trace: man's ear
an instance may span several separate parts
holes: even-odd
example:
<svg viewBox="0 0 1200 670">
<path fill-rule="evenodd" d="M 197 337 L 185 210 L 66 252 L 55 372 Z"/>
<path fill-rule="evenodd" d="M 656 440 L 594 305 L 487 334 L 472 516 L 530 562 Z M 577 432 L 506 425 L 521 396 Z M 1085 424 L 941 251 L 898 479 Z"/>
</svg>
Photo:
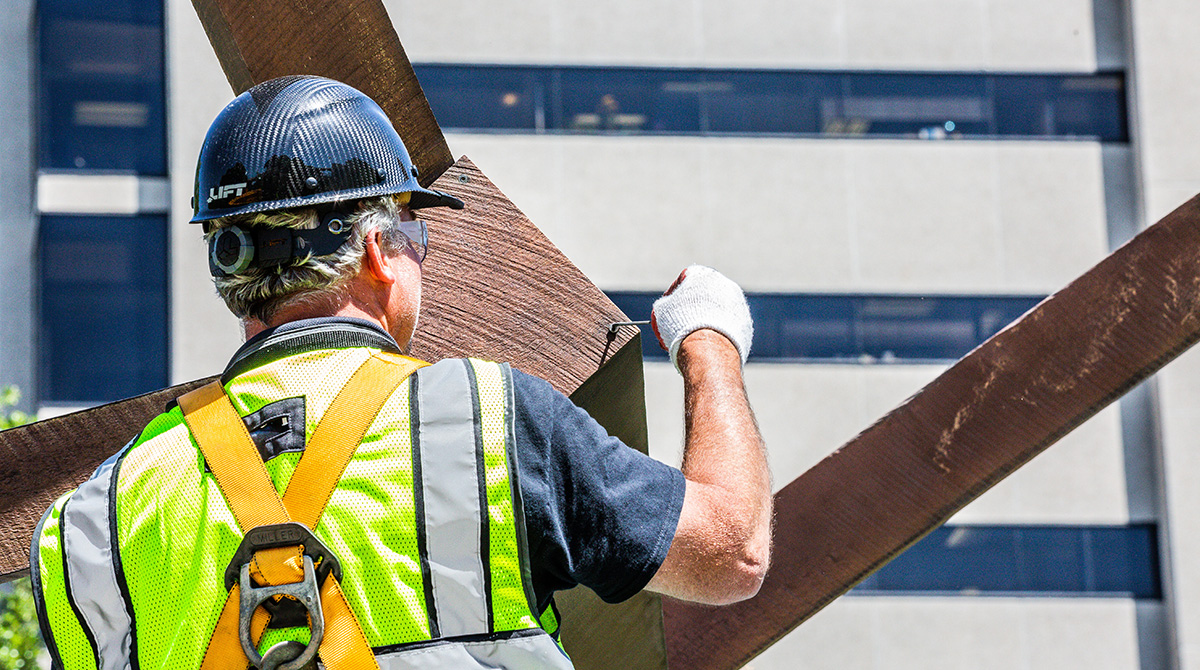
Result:
<svg viewBox="0 0 1200 670">
<path fill-rule="evenodd" d="M 381 235 L 380 231 L 374 231 L 366 239 L 361 272 L 366 272 L 374 279 L 382 283 L 390 285 L 397 281 L 397 277 L 394 271 L 386 261 L 386 256 L 381 243 Z"/>
</svg>

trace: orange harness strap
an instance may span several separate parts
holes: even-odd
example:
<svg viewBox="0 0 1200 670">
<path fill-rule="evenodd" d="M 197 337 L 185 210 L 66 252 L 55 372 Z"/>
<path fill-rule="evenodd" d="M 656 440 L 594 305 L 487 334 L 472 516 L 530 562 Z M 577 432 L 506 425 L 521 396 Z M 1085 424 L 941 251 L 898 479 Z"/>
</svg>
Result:
<svg viewBox="0 0 1200 670">
<path fill-rule="evenodd" d="M 243 533 L 260 526 L 295 521 L 314 529 L 348 463 L 383 405 L 405 379 L 428 363 L 397 355 L 374 354 L 351 376 L 322 417 L 297 465 L 281 501 L 244 423 L 218 381 L 178 398 L 184 417 Z M 332 572 L 320 586 L 320 602 L 326 629 L 317 654 L 329 670 L 379 668 L 357 620 Z M 234 582 L 206 650 L 201 670 L 245 670 L 249 662 L 239 640 L 240 585 Z M 258 583 L 273 586 L 304 581 L 304 559 L 299 546 L 257 550 L 249 571 Z M 254 612 L 250 626 L 253 643 L 257 646 L 270 617 L 260 606 Z"/>
</svg>

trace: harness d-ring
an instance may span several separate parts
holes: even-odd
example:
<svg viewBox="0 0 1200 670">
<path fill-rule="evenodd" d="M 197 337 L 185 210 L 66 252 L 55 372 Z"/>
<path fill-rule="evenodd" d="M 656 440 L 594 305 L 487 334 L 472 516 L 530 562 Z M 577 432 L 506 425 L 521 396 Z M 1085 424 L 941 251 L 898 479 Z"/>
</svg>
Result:
<svg viewBox="0 0 1200 670">
<path fill-rule="evenodd" d="M 304 580 L 296 583 L 256 587 L 251 579 L 249 564 L 242 564 L 240 579 L 239 637 L 243 651 L 253 665 L 261 670 L 300 670 L 315 657 L 324 636 L 324 619 L 315 569 L 311 557 L 304 555 Z M 255 610 L 266 601 L 277 596 L 290 597 L 301 603 L 308 611 L 311 630 L 310 641 L 300 654 L 285 661 L 284 656 L 290 656 L 297 645 L 284 642 L 273 645 L 266 654 L 260 655 L 252 640 L 251 623 Z"/>
<path fill-rule="evenodd" d="M 244 652 L 252 664 L 260 670 L 301 670 L 314 658 L 324 637 L 324 618 L 321 605 L 320 587 L 329 575 L 340 580 L 341 570 L 338 558 L 303 524 L 289 522 L 255 527 L 247 532 L 225 571 L 226 589 L 231 588 L 236 580 L 240 588 L 238 636 Z M 275 644 L 260 656 L 253 642 L 252 621 L 255 610 L 261 606 L 274 613 L 286 600 L 300 604 L 307 612 L 307 620 L 301 623 L 311 629 L 310 639 L 307 645 L 292 641 Z M 303 548 L 303 576 L 302 581 L 276 585 L 256 586 L 251 576 L 251 566 L 256 552 L 267 549 L 298 546 Z"/>
</svg>

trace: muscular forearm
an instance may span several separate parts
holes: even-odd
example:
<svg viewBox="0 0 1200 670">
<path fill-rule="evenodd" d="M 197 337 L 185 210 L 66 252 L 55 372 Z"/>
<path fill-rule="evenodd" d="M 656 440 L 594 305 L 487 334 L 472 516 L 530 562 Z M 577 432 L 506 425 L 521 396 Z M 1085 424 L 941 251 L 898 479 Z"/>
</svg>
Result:
<svg viewBox="0 0 1200 670">
<path fill-rule="evenodd" d="M 739 353 L 726 337 L 712 330 L 698 330 L 687 337 L 679 347 L 678 364 L 684 378 L 686 435 L 683 471 L 687 481 L 685 502 L 678 529 L 668 559 L 650 587 L 683 599 L 716 604 L 732 602 L 752 596 L 758 590 L 770 559 L 771 487 L 764 446 L 744 390 Z"/>
<path fill-rule="evenodd" d="M 682 470 L 689 481 L 714 486 L 727 492 L 737 504 L 733 512 L 742 517 L 737 524 L 764 536 L 768 533 L 770 514 L 770 477 L 763 443 L 745 392 L 740 359 L 736 350 L 725 337 L 711 330 L 700 330 L 685 339 L 680 349 L 679 362 L 685 385 L 685 413 L 686 439 Z"/>
<path fill-rule="evenodd" d="M 769 562 L 772 501 L 765 449 L 744 389 L 742 366 L 748 357 L 753 335 L 752 319 L 741 287 L 712 268 L 694 265 L 687 268 L 653 306 L 651 324 L 660 342 L 684 377 L 686 433 L 683 471 L 686 481 L 684 500 L 674 538 L 664 561 L 647 587 L 651 590 L 692 601 L 721 605 L 752 597 L 761 585 Z"/>
</svg>

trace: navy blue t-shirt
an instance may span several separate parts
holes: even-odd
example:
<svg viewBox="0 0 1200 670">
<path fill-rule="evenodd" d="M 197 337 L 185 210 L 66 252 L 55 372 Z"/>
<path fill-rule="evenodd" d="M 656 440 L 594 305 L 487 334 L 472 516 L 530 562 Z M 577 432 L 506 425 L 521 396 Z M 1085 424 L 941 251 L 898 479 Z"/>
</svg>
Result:
<svg viewBox="0 0 1200 670">
<path fill-rule="evenodd" d="M 516 457 L 528 538 L 533 585 L 539 610 L 545 608 L 554 591 L 568 589 L 582 583 L 608 602 L 620 602 L 643 589 L 664 560 L 674 535 L 685 495 L 683 473 L 638 452 L 612 437 L 586 413 L 544 380 L 513 369 Z M 377 325 L 358 319 L 330 317 L 291 322 L 258 334 L 239 349 L 222 375 L 223 382 L 272 360 L 314 349 L 366 346 L 400 353 L 394 339 Z M 289 425 L 304 426 L 302 419 Z"/>
<path fill-rule="evenodd" d="M 586 413 L 542 379 L 514 370 L 515 428 L 519 475 L 529 543 L 533 581 L 539 608 L 544 608 L 553 592 L 582 584 L 592 589 L 606 602 L 619 602 L 636 594 L 647 584 L 661 564 L 673 539 L 683 502 L 684 478 L 680 471 L 644 455 L 613 438 Z"/>
</svg>

